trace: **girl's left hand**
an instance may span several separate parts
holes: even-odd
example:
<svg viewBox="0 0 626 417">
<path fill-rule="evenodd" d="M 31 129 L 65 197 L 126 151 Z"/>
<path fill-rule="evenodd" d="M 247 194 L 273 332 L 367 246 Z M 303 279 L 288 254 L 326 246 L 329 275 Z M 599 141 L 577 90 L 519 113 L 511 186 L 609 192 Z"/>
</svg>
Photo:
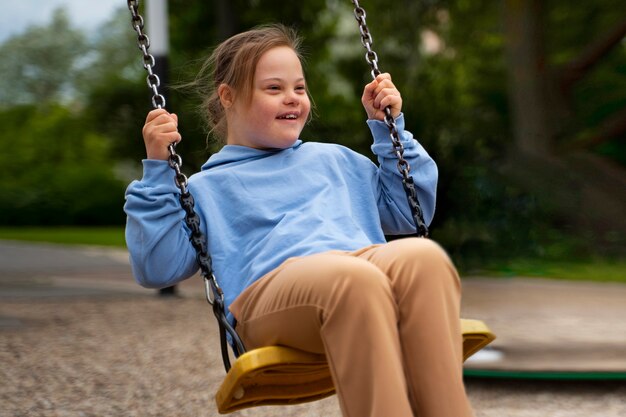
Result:
<svg viewBox="0 0 626 417">
<path fill-rule="evenodd" d="M 391 114 L 394 119 L 401 113 L 402 105 L 402 99 L 399 91 L 392 82 L 391 77 L 389 73 L 382 73 L 377 76 L 376 79 L 365 86 L 362 98 L 362 103 L 370 120 L 379 120 L 383 121 L 385 114 L 384 110 L 387 106 L 391 106 Z"/>
</svg>

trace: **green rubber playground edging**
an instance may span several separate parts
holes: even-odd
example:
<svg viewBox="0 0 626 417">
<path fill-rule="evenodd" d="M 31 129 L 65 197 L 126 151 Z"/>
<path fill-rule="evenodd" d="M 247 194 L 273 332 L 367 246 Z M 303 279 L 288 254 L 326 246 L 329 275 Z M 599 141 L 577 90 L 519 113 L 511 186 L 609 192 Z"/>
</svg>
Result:
<svg viewBox="0 0 626 417">
<path fill-rule="evenodd" d="M 495 378 L 508 379 L 551 380 L 626 380 L 626 372 L 592 371 L 529 371 L 507 370 L 464 369 L 464 377 Z"/>
</svg>

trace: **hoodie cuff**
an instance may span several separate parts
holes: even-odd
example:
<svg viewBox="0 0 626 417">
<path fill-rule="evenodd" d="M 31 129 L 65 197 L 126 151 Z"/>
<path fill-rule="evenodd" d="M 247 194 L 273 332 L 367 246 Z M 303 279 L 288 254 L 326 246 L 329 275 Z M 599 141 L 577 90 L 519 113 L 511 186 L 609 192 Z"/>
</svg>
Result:
<svg viewBox="0 0 626 417">
<path fill-rule="evenodd" d="M 143 171 L 143 176 L 141 180 L 142 183 L 147 186 L 154 186 L 166 184 L 175 186 L 174 179 L 175 173 L 170 167 L 168 161 L 151 159 L 142 159 Z"/>
<path fill-rule="evenodd" d="M 367 120 L 367 124 L 371 132 L 374 139 L 374 144 L 383 142 L 388 144 L 390 133 L 389 128 L 384 121 L 376 120 Z M 403 134 L 405 127 L 405 122 L 403 113 L 401 113 L 394 119 L 399 137 L 402 142 L 408 142 L 412 138 L 406 138 Z"/>
</svg>

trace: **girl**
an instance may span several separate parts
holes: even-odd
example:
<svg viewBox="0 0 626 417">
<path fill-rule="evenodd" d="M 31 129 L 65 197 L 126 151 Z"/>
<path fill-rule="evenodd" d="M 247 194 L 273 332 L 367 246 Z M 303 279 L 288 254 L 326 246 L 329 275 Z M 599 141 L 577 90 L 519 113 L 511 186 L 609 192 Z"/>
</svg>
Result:
<svg viewBox="0 0 626 417">
<path fill-rule="evenodd" d="M 362 98 L 373 140 L 372 151 L 378 156 L 379 167 L 365 157 L 337 144 L 304 143 L 298 139 L 312 109 L 299 54 L 299 42 L 293 31 L 281 26 L 268 26 L 236 35 L 219 45 L 208 60 L 209 85 L 201 86 L 208 95 L 202 106 L 214 133 L 227 143 L 188 182 L 207 237 L 215 274 L 224 292 L 229 316 L 248 349 L 269 345 L 284 345 L 307 351 L 326 354 L 344 416 L 353 417 L 464 417 L 473 415 L 462 383 L 462 345 L 459 316 L 460 292 L 459 277 L 444 251 L 429 239 L 409 238 L 385 243 L 384 234 L 409 234 L 415 229 L 383 118 L 383 109 L 390 105 L 417 188 L 427 224 L 434 213 L 437 172 L 435 162 L 404 127 L 401 96 L 388 74 L 382 74 L 365 86 Z M 126 235 L 134 275 L 141 285 L 155 288 L 170 286 L 193 275 L 198 269 L 171 170 L 167 162 L 169 143 L 180 141 L 176 115 L 161 109 L 149 112 L 143 131 L 147 154 L 143 178 L 128 186 L 125 209 L 128 217 Z"/>
</svg>

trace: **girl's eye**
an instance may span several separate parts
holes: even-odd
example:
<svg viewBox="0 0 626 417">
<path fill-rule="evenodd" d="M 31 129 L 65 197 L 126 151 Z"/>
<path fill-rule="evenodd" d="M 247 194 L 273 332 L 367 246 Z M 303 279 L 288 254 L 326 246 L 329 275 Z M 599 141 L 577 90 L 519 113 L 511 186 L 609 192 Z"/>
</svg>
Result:
<svg viewBox="0 0 626 417">
<path fill-rule="evenodd" d="M 297 88 L 296 86 L 296 91 L 301 92 L 305 92 L 306 90 L 305 86 L 298 86 Z"/>
<path fill-rule="evenodd" d="M 271 90 L 279 90 L 280 88 L 280 86 L 276 85 L 275 85 L 268 86 L 268 89 Z"/>
</svg>

